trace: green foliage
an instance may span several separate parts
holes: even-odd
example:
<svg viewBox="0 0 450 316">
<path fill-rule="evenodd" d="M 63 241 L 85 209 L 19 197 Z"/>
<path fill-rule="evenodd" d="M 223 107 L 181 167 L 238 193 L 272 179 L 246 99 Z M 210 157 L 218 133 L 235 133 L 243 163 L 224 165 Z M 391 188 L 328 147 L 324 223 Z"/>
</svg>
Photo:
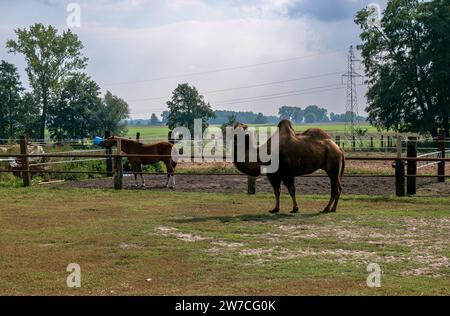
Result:
<svg viewBox="0 0 450 316">
<path fill-rule="evenodd" d="M 122 99 L 114 95 L 108 90 L 103 100 L 100 105 L 99 110 L 96 112 L 94 120 L 95 120 L 97 129 L 96 131 L 99 135 L 103 135 L 104 131 L 112 131 L 114 135 L 122 136 L 127 133 L 127 127 L 126 120 L 129 116 L 129 107 L 127 103 Z"/>
<path fill-rule="evenodd" d="M 170 111 L 167 124 L 171 130 L 177 127 L 186 127 L 191 131 L 191 135 L 194 135 L 194 119 L 202 119 L 202 126 L 203 130 L 207 128 L 209 119 L 215 117 L 214 113 L 209 103 L 206 103 L 203 96 L 199 94 L 198 90 L 194 87 L 190 87 L 187 83 L 184 84 L 179 84 L 177 88 L 174 90 L 171 101 L 166 102 Z"/>
<path fill-rule="evenodd" d="M 11 53 L 19 53 L 24 55 L 27 65 L 26 70 L 30 84 L 33 89 L 33 93 L 35 97 L 41 104 L 41 111 L 40 138 L 44 138 L 48 115 L 52 115 L 51 100 L 58 95 L 61 88 L 66 77 L 86 67 L 87 63 L 87 58 L 83 57 L 81 52 L 83 46 L 77 35 L 68 30 L 59 35 L 58 30 L 54 27 L 36 23 L 28 29 L 23 29 L 19 28 L 15 30 L 18 39 L 7 41 L 6 46 Z"/>
<path fill-rule="evenodd" d="M 99 86 L 91 79 L 87 76 L 83 74 L 76 74 L 66 82 L 58 101 L 53 111 L 53 115 L 48 128 L 52 137 L 60 140 L 65 139 L 82 139 L 91 136 L 97 129 L 97 124 L 96 117 L 101 105 L 101 99 L 99 98 L 100 90 Z"/>
<path fill-rule="evenodd" d="M 259 112 L 253 123 L 256 124 L 265 124 L 269 121 L 267 119 L 263 114 L 263 113 Z"/>
<path fill-rule="evenodd" d="M 380 129 L 391 129 L 402 132 L 429 132 L 435 137 L 438 128 L 444 128 L 448 136 L 448 132 L 450 92 L 448 85 L 450 69 L 450 49 L 449 45 L 450 23 L 450 3 L 446 0 L 437 0 L 426 2 L 415 0 L 391 0 L 388 4 L 379 26 L 374 26 L 367 21 L 371 13 L 367 8 L 358 12 L 355 21 L 360 26 L 362 31 L 360 35 L 363 43 L 360 47 L 368 80 L 369 89 L 367 95 L 369 104 L 366 110 L 369 114 L 369 121 Z"/>
<path fill-rule="evenodd" d="M 10 139 L 17 138 L 22 134 L 26 133 L 31 137 L 35 136 L 36 120 L 35 118 L 38 113 L 38 108 L 31 94 L 25 93 L 20 81 L 19 75 L 15 66 L 2 60 L 0 64 L 0 139 Z"/>
<path fill-rule="evenodd" d="M 304 114 L 303 110 L 299 107 L 296 107 L 284 106 L 279 109 L 279 115 L 281 120 L 289 120 L 293 122 L 294 123 L 302 123 L 304 118 Z"/>
<path fill-rule="evenodd" d="M 156 126 L 160 124 L 160 122 L 158 118 L 155 113 L 152 113 L 150 120 L 150 125 L 152 126 Z"/>
</svg>

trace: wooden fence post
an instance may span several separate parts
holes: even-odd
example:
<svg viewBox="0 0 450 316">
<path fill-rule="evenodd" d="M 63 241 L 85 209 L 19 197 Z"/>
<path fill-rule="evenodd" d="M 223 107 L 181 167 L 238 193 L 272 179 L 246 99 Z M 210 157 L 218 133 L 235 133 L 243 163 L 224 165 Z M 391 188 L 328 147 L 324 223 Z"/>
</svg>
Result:
<svg viewBox="0 0 450 316">
<path fill-rule="evenodd" d="M 23 180 L 23 187 L 27 187 L 31 185 L 31 178 L 29 170 L 29 158 L 25 156 L 21 158 L 21 166 L 22 172 L 21 172 Z M 27 138 L 25 135 L 20 137 L 20 149 L 21 155 L 28 155 L 28 145 Z"/>
<path fill-rule="evenodd" d="M 174 144 L 175 144 L 175 140 L 174 140 L 172 135 L 172 131 L 169 131 L 168 134 L 168 142 Z"/>
<path fill-rule="evenodd" d="M 339 147 L 340 145 L 340 136 L 336 135 L 335 137 L 336 143 Z"/>
<path fill-rule="evenodd" d="M 255 195 L 256 193 L 256 177 L 248 176 L 248 194 L 251 195 Z"/>
<path fill-rule="evenodd" d="M 107 175 L 108 177 L 112 177 L 113 175 L 113 162 L 111 157 L 107 158 L 106 159 L 106 165 Z M 112 149 L 111 147 L 105 149 L 105 154 L 107 155 L 111 155 L 112 153 Z M 112 132 L 110 131 L 105 131 L 105 139 L 106 139 L 112 136 Z"/>
<path fill-rule="evenodd" d="M 122 155 L 121 146 L 121 141 L 119 138 L 117 141 L 117 156 L 116 154 L 115 159 L 114 184 L 114 188 L 117 190 L 121 190 L 123 187 L 123 167 L 121 153 Z"/>
<path fill-rule="evenodd" d="M 356 138 L 353 134 L 352 139 L 352 145 L 353 151 L 356 151 Z"/>
<path fill-rule="evenodd" d="M 441 158 L 445 158 L 446 157 L 445 148 L 445 131 L 441 129 L 440 131 L 439 129 L 438 140 L 438 144 L 437 149 L 440 153 Z M 445 161 L 442 161 L 438 163 L 438 182 L 442 182 L 441 183 L 445 182 Z"/>
<path fill-rule="evenodd" d="M 136 141 L 139 142 L 140 142 L 140 132 L 137 132 L 136 135 Z"/>
<path fill-rule="evenodd" d="M 415 195 L 416 193 L 416 183 L 417 165 L 417 161 L 408 160 L 407 165 L 407 194 L 410 195 Z M 417 158 L 417 137 L 408 137 L 407 150 L 407 157 L 410 158 Z"/>
<path fill-rule="evenodd" d="M 381 135 L 380 144 L 381 149 L 384 149 L 384 135 Z"/>
<path fill-rule="evenodd" d="M 396 192 L 396 196 L 401 197 L 405 196 L 405 178 L 404 161 L 402 160 L 397 160 L 395 163 L 395 180 Z M 402 156 L 402 143 L 401 136 L 397 134 L 397 158 L 401 158 Z"/>
<path fill-rule="evenodd" d="M 374 149 L 374 143 L 373 136 L 371 136 L 370 139 L 370 151 L 373 151 Z"/>
</svg>

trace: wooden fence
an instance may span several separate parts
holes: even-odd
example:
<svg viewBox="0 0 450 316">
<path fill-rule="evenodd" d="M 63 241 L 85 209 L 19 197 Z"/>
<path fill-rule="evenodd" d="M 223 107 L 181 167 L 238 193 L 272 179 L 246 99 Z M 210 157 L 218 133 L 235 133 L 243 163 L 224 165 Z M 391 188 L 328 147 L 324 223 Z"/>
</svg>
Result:
<svg viewBox="0 0 450 316">
<path fill-rule="evenodd" d="M 446 178 L 450 178 L 445 173 L 445 166 L 446 162 L 450 162 L 450 158 L 445 158 L 445 144 L 446 140 L 441 133 L 438 142 L 438 148 L 443 155 L 441 158 L 429 157 L 417 157 L 417 137 L 409 137 L 407 143 L 407 153 L 406 157 L 402 157 L 402 141 L 400 137 L 396 138 L 397 156 L 387 157 L 354 157 L 350 156 L 345 159 L 349 161 L 393 161 L 396 175 L 377 175 L 381 177 L 395 177 L 395 190 L 397 196 L 413 195 L 416 194 L 416 179 L 423 177 L 429 178 L 434 177 L 440 182 L 444 182 Z M 15 158 L 21 161 L 21 170 L 15 170 L 15 172 L 20 172 L 22 177 L 24 186 L 31 186 L 31 174 L 29 160 L 31 158 L 76 158 L 105 159 L 107 168 L 104 172 L 81 171 L 46 171 L 42 173 L 82 173 L 89 174 L 98 173 L 107 176 L 113 176 L 114 180 L 114 188 L 119 190 L 123 188 L 123 158 L 143 157 L 148 155 L 131 155 L 122 153 L 120 141 L 116 153 L 112 154 L 111 149 L 107 149 L 105 154 L 91 154 L 78 152 L 69 154 L 57 153 L 59 154 L 28 154 L 28 145 L 26 137 L 22 136 L 20 142 L 21 154 L 1 154 L 0 158 Z M 437 172 L 437 176 L 429 176 L 417 175 L 417 166 L 418 162 L 434 162 L 438 164 Z M 256 177 L 248 177 L 248 194 L 256 194 Z M 350 175 L 344 177 L 374 177 L 374 175 Z M 12 170 L 0 170 L 0 173 L 7 172 L 12 172 Z M 142 172 L 142 174 L 154 174 L 156 173 Z M 217 175 L 228 175 L 219 172 Z M 199 173 L 194 175 L 206 175 L 203 173 Z M 325 175 L 317 177 L 327 177 Z"/>
</svg>

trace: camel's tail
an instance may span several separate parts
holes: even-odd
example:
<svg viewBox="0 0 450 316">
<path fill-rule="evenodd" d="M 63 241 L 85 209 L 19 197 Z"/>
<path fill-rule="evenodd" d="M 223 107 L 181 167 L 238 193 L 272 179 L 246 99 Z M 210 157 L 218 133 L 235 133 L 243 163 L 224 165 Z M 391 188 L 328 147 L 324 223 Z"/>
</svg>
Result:
<svg viewBox="0 0 450 316">
<path fill-rule="evenodd" d="M 342 153 L 340 165 L 339 181 L 339 185 L 341 190 L 342 190 L 342 185 L 343 179 L 345 168 L 345 154 L 343 150 L 341 148 L 341 153 Z"/>
</svg>

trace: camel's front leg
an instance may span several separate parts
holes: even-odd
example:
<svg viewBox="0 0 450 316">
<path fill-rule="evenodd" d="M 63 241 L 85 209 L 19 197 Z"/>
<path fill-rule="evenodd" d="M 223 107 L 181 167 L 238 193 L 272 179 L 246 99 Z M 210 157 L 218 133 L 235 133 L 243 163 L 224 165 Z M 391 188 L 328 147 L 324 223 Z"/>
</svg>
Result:
<svg viewBox="0 0 450 316">
<path fill-rule="evenodd" d="M 280 205 L 281 185 L 281 181 L 279 177 L 275 175 L 270 175 L 272 176 L 268 176 L 270 182 L 273 188 L 276 201 L 276 204 L 274 209 L 270 211 L 269 212 L 269 213 L 274 214 L 279 213 L 280 209 Z"/>
<path fill-rule="evenodd" d="M 293 202 L 293 210 L 290 212 L 293 213 L 297 213 L 299 212 L 299 208 L 296 199 L 296 198 L 295 177 L 289 177 L 283 180 L 284 183 L 288 189 L 288 190 Z"/>
</svg>

